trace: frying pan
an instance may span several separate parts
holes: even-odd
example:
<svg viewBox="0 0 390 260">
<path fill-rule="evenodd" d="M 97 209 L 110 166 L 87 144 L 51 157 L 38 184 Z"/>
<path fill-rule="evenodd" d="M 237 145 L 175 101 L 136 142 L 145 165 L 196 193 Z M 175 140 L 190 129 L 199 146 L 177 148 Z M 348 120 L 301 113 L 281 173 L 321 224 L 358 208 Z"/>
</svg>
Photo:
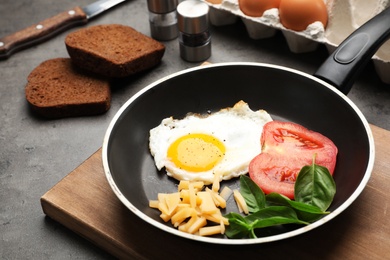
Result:
<svg viewBox="0 0 390 260">
<path fill-rule="evenodd" d="M 110 123 L 104 138 L 102 153 L 103 165 L 107 179 L 112 189 L 121 202 L 137 216 L 154 226 L 172 234 L 189 239 L 210 243 L 238 245 L 270 242 L 295 236 L 311 230 L 333 219 L 348 207 L 358 196 L 367 184 L 373 168 L 375 153 L 373 136 L 367 121 L 355 104 L 346 96 L 356 76 L 390 34 L 390 9 L 387 9 L 362 26 L 343 42 L 313 76 L 290 68 L 260 63 L 244 63 L 240 62 L 215 64 L 184 70 L 161 79 L 147 86 L 127 101 L 120 109 Z M 330 208 L 331 213 L 323 218 L 307 226 L 284 226 L 274 230 L 266 236 L 254 239 L 227 239 L 222 236 L 210 237 L 202 237 L 181 232 L 161 220 L 158 211 L 149 207 L 149 200 L 156 199 L 159 192 L 176 192 L 178 182 L 168 177 L 163 171 L 159 172 L 156 168 L 148 147 L 149 130 L 160 124 L 161 120 L 166 117 L 183 118 L 188 112 L 203 113 L 218 111 L 222 108 L 233 106 L 239 99 L 247 102 L 253 110 L 264 109 L 276 120 L 292 121 L 325 135 L 335 143 L 339 150 L 334 176 L 337 192 Z M 230 198 L 225 213 L 237 210 L 234 200 Z M 221 183 L 238 189 L 238 180 L 232 180 Z"/>
</svg>

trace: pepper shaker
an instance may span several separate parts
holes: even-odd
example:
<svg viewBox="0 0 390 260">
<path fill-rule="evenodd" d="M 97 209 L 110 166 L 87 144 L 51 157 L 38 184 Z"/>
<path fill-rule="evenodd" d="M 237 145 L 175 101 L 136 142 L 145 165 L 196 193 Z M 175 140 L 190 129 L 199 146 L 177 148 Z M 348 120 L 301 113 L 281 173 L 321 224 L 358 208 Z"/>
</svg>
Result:
<svg viewBox="0 0 390 260">
<path fill-rule="evenodd" d="M 177 16 L 176 9 L 178 4 L 178 0 L 149 0 L 147 1 L 149 13 L 149 20 L 151 35 L 154 39 L 163 41 L 170 40 L 177 38 L 178 34 L 177 21 Z"/>
<path fill-rule="evenodd" d="M 180 55 L 184 60 L 192 62 L 199 62 L 208 59 L 211 55 L 211 35 L 209 29 L 209 20 L 208 16 L 209 8 L 207 4 L 201 1 L 195 0 L 187 0 L 180 3 L 177 8 L 179 35 Z"/>
</svg>

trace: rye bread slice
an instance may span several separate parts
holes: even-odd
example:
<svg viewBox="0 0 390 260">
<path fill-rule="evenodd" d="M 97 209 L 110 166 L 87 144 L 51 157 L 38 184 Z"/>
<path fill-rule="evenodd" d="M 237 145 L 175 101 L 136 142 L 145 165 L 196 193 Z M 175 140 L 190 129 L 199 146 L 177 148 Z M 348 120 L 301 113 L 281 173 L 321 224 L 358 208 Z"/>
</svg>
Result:
<svg viewBox="0 0 390 260">
<path fill-rule="evenodd" d="M 106 25 L 98 25 L 81 29 L 72 33 L 68 34 L 65 40 L 65 44 L 68 52 L 73 62 L 78 66 L 86 70 L 109 77 L 116 78 L 126 77 L 151 68 L 159 64 L 165 52 L 165 46 L 161 43 L 143 34 L 128 26 L 116 24 L 110 24 Z"/>
<path fill-rule="evenodd" d="M 67 117 L 84 116 L 100 114 L 105 112 L 110 108 L 111 96 L 110 84 L 108 80 L 90 76 L 80 71 L 72 63 L 71 58 L 57 58 L 45 61 L 36 67 L 29 75 L 27 79 L 28 82 L 25 89 L 26 98 L 32 109 L 41 116 L 49 118 L 60 118 Z"/>
</svg>

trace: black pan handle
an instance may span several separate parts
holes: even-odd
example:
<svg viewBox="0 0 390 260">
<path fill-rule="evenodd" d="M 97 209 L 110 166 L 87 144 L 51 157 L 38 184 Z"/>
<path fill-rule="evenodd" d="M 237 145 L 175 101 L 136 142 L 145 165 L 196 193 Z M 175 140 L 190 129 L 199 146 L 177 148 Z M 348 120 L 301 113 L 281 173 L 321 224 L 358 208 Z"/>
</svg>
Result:
<svg viewBox="0 0 390 260">
<path fill-rule="evenodd" d="M 313 75 L 333 85 L 345 94 L 349 92 L 355 79 L 380 47 L 390 36 L 390 8 L 388 8 L 383 11 L 361 26 L 342 42 L 338 47 L 319 68 Z"/>
</svg>

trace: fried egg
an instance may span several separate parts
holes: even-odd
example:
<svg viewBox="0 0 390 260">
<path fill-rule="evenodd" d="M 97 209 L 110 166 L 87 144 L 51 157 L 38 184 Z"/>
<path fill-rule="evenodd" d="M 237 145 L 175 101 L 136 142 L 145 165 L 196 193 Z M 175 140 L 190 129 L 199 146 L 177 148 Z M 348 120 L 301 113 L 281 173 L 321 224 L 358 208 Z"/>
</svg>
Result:
<svg viewBox="0 0 390 260">
<path fill-rule="evenodd" d="M 185 117 L 181 119 L 175 119 L 171 117 L 163 119 L 160 125 L 150 130 L 149 145 L 150 151 L 154 159 L 155 164 L 158 170 L 165 168 L 167 175 L 179 180 L 203 181 L 207 184 L 213 183 L 215 173 L 219 175 L 220 180 L 227 180 L 247 173 L 249 164 L 252 159 L 261 152 L 260 138 L 264 124 L 272 120 L 271 116 L 264 110 L 252 111 L 244 101 L 240 101 L 232 107 L 222 109 L 219 111 L 205 115 L 193 114 L 189 114 Z"/>
</svg>

